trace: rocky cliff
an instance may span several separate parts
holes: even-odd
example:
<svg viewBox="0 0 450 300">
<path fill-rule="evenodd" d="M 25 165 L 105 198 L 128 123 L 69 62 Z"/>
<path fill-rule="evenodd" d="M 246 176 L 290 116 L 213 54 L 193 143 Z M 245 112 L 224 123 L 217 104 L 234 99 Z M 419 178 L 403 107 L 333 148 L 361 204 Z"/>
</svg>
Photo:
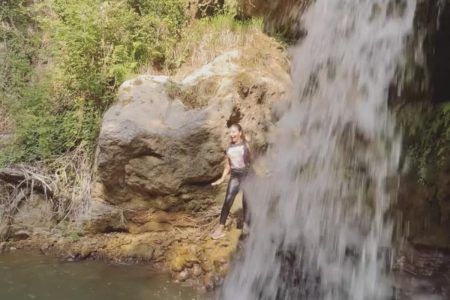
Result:
<svg viewBox="0 0 450 300">
<path fill-rule="evenodd" d="M 449 249 L 450 245 L 450 179 L 450 161 L 448 153 L 450 149 L 449 122 L 448 109 L 444 108 L 450 102 L 450 90 L 447 83 L 450 75 L 450 64 L 447 58 L 449 52 L 450 22 L 450 5 L 445 1 L 422 0 L 418 2 L 414 35 L 410 42 L 409 57 L 403 71 L 399 73 L 399 85 L 391 92 L 391 105 L 397 114 L 399 125 L 403 127 L 404 139 L 404 173 L 401 179 L 398 201 L 400 227 L 405 237 L 414 245 L 442 249 Z"/>
</svg>

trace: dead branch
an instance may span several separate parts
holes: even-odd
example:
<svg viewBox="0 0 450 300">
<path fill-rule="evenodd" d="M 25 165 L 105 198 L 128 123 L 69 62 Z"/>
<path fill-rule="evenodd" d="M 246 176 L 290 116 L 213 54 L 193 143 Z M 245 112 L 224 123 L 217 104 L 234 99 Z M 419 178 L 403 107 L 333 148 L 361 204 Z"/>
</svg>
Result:
<svg viewBox="0 0 450 300">
<path fill-rule="evenodd" d="M 29 187 L 33 190 L 36 190 L 44 194 L 48 197 L 53 197 L 54 193 L 53 190 L 47 182 L 48 180 L 47 178 L 39 174 L 33 173 L 32 171 L 21 168 L 19 169 L 5 168 L 0 170 L 0 180 L 7 183 L 20 187 L 24 186 Z"/>
</svg>

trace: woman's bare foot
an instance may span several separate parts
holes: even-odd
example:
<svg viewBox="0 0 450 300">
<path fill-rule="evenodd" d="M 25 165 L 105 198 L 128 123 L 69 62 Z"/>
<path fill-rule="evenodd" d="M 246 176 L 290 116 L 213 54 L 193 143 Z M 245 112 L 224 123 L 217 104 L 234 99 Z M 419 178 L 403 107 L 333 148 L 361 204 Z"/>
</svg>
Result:
<svg viewBox="0 0 450 300">
<path fill-rule="evenodd" d="M 224 229 L 224 225 L 219 225 L 215 231 L 210 235 L 213 240 L 217 240 L 223 238 L 225 236 Z"/>
</svg>

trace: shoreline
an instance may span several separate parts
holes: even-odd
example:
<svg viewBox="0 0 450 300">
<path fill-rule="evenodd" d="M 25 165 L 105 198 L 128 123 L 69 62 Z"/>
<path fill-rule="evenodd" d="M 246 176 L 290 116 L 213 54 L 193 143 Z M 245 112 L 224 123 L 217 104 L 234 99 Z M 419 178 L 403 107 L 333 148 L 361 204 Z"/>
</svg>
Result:
<svg viewBox="0 0 450 300">
<path fill-rule="evenodd" d="M 225 238 L 218 240 L 213 240 L 208 237 L 200 239 L 194 234 L 197 229 L 188 229 L 184 232 L 173 230 L 169 232 L 148 232 L 136 234 L 118 232 L 99 234 L 88 234 L 76 238 L 50 233 L 33 235 L 26 239 L 5 241 L 0 243 L 0 254 L 15 251 L 27 251 L 38 252 L 43 255 L 70 262 L 99 261 L 113 264 L 148 265 L 154 272 L 161 272 L 169 274 L 173 282 L 185 283 L 200 291 L 212 291 L 221 284 L 229 268 L 229 264 L 238 248 L 241 230 L 235 228 L 227 229 Z"/>
</svg>

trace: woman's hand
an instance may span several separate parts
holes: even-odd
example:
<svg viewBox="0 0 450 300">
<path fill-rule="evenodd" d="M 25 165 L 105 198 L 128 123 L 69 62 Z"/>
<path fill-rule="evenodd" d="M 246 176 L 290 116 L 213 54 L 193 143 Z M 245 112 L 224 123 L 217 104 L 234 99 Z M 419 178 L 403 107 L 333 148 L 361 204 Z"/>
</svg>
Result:
<svg viewBox="0 0 450 300">
<path fill-rule="evenodd" d="M 225 179 L 221 178 L 216 181 L 210 184 L 213 186 L 216 186 L 222 184 L 224 180 Z"/>
<path fill-rule="evenodd" d="M 213 186 L 215 186 L 219 185 L 224 182 L 224 181 L 226 177 L 230 172 L 230 165 L 229 160 L 227 156 L 225 156 L 224 165 L 225 163 L 225 168 L 221 177 L 221 178 L 216 181 L 210 184 Z"/>
</svg>

